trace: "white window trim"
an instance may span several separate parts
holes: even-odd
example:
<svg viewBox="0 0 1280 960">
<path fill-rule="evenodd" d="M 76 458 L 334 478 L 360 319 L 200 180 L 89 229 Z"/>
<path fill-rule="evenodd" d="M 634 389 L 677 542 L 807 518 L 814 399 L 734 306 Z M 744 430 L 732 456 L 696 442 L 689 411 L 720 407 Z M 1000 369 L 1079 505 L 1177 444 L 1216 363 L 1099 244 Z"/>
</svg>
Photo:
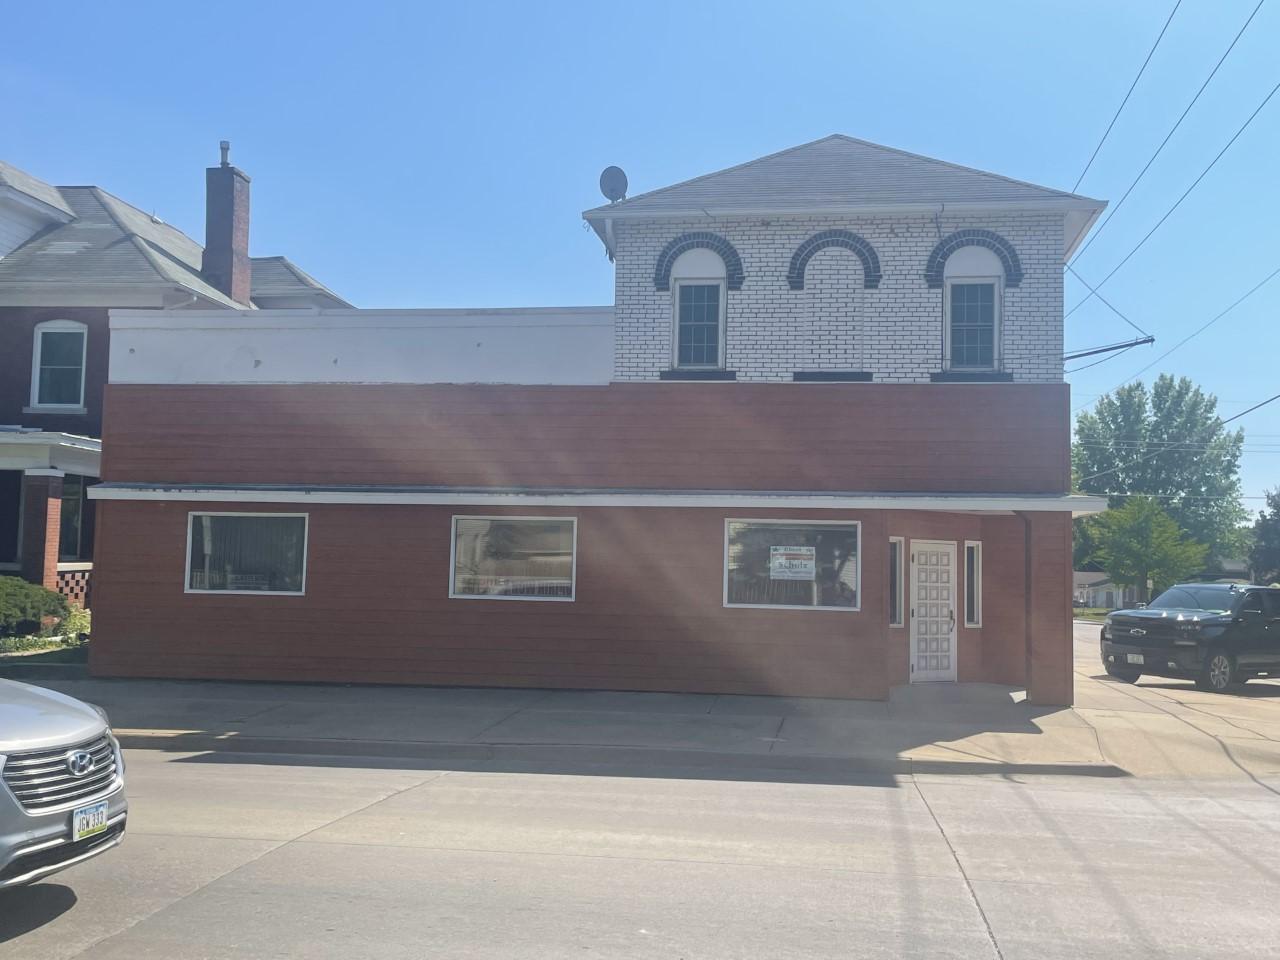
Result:
<svg viewBox="0 0 1280 960">
<path fill-rule="evenodd" d="M 682 277 L 672 282 L 671 364 L 673 369 L 688 370 L 715 370 L 726 369 L 726 344 L 725 340 L 727 313 L 727 280 L 722 277 L 706 278 Z M 717 362 L 713 364 L 683 364 L 679 363 L 680 288 L 687 285 L 694 286 L 708 286 L 715 285 L 719 287 L 719 308 L 718 347 Z"/>
<path fill-rule="evenodd" d="M 855 613 L 861 611 L 862 589 L 862 557 L 863 551 L 862 522 L 858 520 L 814 520 L 805 518 L 789 519 L 767 519 L 747 517 L 731 517 L 724 520 L 724 538 L 722 564 L 723 576 L 722 606 L 726 608 L 749 609 L 768 609 L 794 611 L 815 611 Z M 818 606 L 782 604 L 756 604 L 730 603 L 728 597 L 729 575 L 729 530 L 732 523 L 745 523 L 766 526 L 839 526 L 856 528 L 857 552 L 855 559 L 855 582 L 856 604 L 852 606 Z"/>
<path fill-rule="evenodd" d="M 576 516 L 502 515 L 454 515 L 451 520 L 450 537 L 448 598 L 462 600 L 538 602 L 567 603 L 576 601 L 576 579 L 578 552 L 578 521 Z M 571 590 L 569 597 L 505 596 L 461 594 L 455 592 L 456 572 L 456 546 L 457 542 L 456 525 L 458 520 L 515 521 L 523 520 L 534 521 L 569 521 L 572 527 L 571 566 Z"/>
<path fill-rule="evenodd" d="M 896 610 L 895 610 L 890 596 L 889 625 L 891 629 L 906 629 L 906 605 L 905 600 L 907 591 L 904 576 L 906 546 L 904 536 L 890 536 L 889 540 L 890 544 L 898 544 L 897 566 L 898 594 Z M 894 622 L 895 613 L 898 619 Z"/>
<path fill-rule="evenodd" d="M 1000 276 L 953 276 L 944 278 L 943 317 L 945 370 L 984 372 L 1001 369 L 1002 360 L 1003 302 L 1004 278 Z M 951 288 L 954 283 L 965 284 L 990 283 L 994 285 L 993 363 L 989 366 L 958 366 L 953 362 L 952 345 Z"/>
<path fill-rule="evenodd" d="M 983 577 L 982 572 L 982 541 L 964 540 L 964 563 L 962 604 L 963 610 L 963 625 L 967 628 L 980 628 L 982 624 L 983 599 L 982 594 Z M 976 618 L 971 620 L 968 605 L 968 556 L 971 548 L 975 551 L 974 601 Z"/>
<path fill-rule="evenodd" d="M 85 383 L 87 356 L 88 328 L 86 324 L 78 321 L 55 319 L 39 322 L 33 329 L 32 372 L 30 387 L 30 406 L 23 412 L 55 412 L 81 414 L 86 413 L 85 400 Z M 47 332 L 78 332 L 82 334 L 82 344 L 80 388 L 80 401 L 74 404 L 62 404 L 40 403 L 39 398 L 39 388 L 43 334 Z"/>
<path fill-rule="evenodd" d="M 264 596 L 283 596 L 298 597 L 305 596 L 306 590 L 309 544 L 309 514 L 304 513 L 229 512 L 209 511 L 192 511 L 188 514 L 184 579 L 184 594 L 211 595 Z M 295 591 L 217 590 L 191 588 L 191 550 L 193 535 L 194 518 L 202 516 L 256 517 L 261 518 L 303 518 L 302 573 L 301 590 Z"/>
</svg>

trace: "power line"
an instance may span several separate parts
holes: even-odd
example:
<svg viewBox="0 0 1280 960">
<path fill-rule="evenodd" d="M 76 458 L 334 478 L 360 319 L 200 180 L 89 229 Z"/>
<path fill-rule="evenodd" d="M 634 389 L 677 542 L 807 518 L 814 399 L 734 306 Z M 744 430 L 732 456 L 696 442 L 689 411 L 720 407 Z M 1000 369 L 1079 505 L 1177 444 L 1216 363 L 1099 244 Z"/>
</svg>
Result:
<svg viewBox="0 0 1280 960">
<path fill-rule="evenodd" d="M 1260 0 L 1256 6 L 1189 103 L 1140 172 L 1113 207 L 1109 210 L 1105 219 L 1093 232 L 1085 244 L 1072 259 L 1077 261 L 1093 243 L 1101 232 L 1115 215 L 1158 157 L 1232 51 L 1241 37 L 1266 1 Z"/>
<path fill-rule="evenodd" d="M 1209 164 L 1176 201 L 1147 233 L 1103 279 L 1090 289 L 1090 293 L 1083 298 L 1064 314 L 1064 320 L 1097 294 L 1097 288 L 1101 288 L 1125 265 L 1176 210 L 1186 198 L 1213 168 L 1234 143 L 1245 131 L 1260 112 L 1280 89 L 1280 83 L 1277 83 Z M 1079 274 L 1072 270 L 1079 279 Z"/>
<path fill-rule="evenodd" d="M 1098 297 L 1107 307 L 1124 321 L 1140 333 L 1145 337 L 1152 337 L 1149 333 L 1140 327 L 1119 310 L 1112 304 L 1098 293 L 1097 289 L 1089 284 L 1075 269 L 1071 264 L 1067 264 L 1067 269 L 1090 290 L 1090 295 Z M 1064 320 L 1069 314 L 1064 315 Z"/>
<path fill-rule="evenodd" d="M 1132 375 L 1126 383 L 1133 380 L 1207 329 L 1234 309 L 1245 300 L 1275 277 L 1280 274 L 1280 267 L 1276 267 L 1270 274 L 1222 311 L 1190 334 L 1185 337 L 1164 353 Z"/>
<path fill-rule="evenodd" d="M 1107 470 L 1082 478 L 1079 482 L 1084 483 L 1097 478 L 1103 476 L 1138 465 L 1163 453 L 1170 451 L 1166 448 L 1162 448 L 1130 462 L 1118 465 Z M 1217 425 L 1221 426 L 1238 419 L 1280 398 L 1280 393 L 1252 406 L 1244 411 L 1224 420 L 1220 420 Z"/>
<path fill-rule="evenodd" d="M 1068 370 L 1064 371 L 1064 374 L 1068 375 L 1080 372 L 1106 362 L 1122 355 L 1135 347 L 1138 344 L 1130 344 L 1130 345 L 1119 349 L 1118 352 L 1108 355 L 1084 365 Z"/>
<path fill-rule="evenodd" d="M 1176 0 L 1174 6 L 1129 88 L 1076 182 L 1071 189 L 1074 193 L 1084 178 L 1106 140 L 1151 60 L 1180 5 L 1181 0 Z"/>
<path fill-rule="evenodd" d="M 1131 382 L 1155 365 L 1228 314 L 1278 275 L 1280 275 L 1280 265 L 1268 275 L 1207 322 L 1177 343 L 1174 346 L 1113 388 L 1113 392 Z M 1093 404 L 1086 404 L 1072 411 L 1073 415 L 1079 413 Z M 1225 402 L 1243 402 L 1241 401 L 1221 401 Z M 1087 369 L 1082 367 L 1077 370 Z"/>
<path fill-rule="evenodd" d="M 1280 399 L 1280 394 L 1277 394 L 1248 408 L 1240 413 L 1236 414 L 1226 420 L 1220 421 L 1224 425 L 1242 417 L 1270 403 Z"/>
</svg>

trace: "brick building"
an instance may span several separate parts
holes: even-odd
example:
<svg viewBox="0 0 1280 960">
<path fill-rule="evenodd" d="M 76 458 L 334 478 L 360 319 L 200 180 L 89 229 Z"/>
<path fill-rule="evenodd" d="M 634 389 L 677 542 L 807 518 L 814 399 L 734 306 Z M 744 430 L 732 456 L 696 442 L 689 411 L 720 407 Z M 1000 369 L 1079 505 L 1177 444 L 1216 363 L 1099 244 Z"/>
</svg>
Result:
<svg viewBox="0 0 1280 960">
<path fill-rule="evenodd" d="M 1095 220 L 1103 203 L 843 137 L 833 137 L 584 213 L 616 267 L 613 306 L 529 310 L 256 312 L 252 326 L 227 313 L 113 311 L 103 482 L 90 492 L 98 505 L 98 607 L 91 666 L 97 674 L 615 688 L 884 698 L 895 683 L 979 680 L 1024 685 L 1035 702 L 1071 702 L 1071 517 L 1104 507 L 1103 501 L 1070 495 L 1069 390 L 1062 377 L 1062 266 Z"/>
<path fill-rule="evenodd" d="M 87 602 L 93 565 L 93 505 L 85 493 L 100 474 L 103 388 L 107 380 L 110 308 L 166 309 L 342 307 L 348 304 L 282 257 L 248 257 L 249 177 L 228 163 L 225 149 L 221 165 L 206 170 L 206 243 L 203 248 L 176 228 L 95 186 L 53 186 L 0 160 L 0 574 L 16 574 Z"/>
</svg>

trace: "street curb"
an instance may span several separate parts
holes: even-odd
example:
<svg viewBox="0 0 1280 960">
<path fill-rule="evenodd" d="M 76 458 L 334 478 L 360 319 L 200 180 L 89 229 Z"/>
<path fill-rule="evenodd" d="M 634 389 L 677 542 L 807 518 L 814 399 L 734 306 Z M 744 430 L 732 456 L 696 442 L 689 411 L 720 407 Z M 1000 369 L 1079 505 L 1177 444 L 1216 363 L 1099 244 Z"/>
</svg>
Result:
<svg viewBox="0 0 1280 960">
<path fill-rule="evenodd" d="M 81 664 L 27 663 L 0 661 L 0 678 L 19 680 L 80 680 L 89 678 L 88 665 Z"/>
</svg>

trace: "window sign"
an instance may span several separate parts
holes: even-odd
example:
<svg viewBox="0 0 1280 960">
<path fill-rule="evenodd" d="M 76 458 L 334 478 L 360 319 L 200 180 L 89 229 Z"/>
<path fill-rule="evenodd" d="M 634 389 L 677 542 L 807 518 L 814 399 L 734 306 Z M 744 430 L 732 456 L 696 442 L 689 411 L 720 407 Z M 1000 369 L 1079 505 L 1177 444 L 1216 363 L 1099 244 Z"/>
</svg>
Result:
<svg viewBox="0 0 1280 960">
<path fill-rule="evenodd" d="M 814 546 L 770 546 L 770 580 L 791 580 L 812 581 L 816 580 L 816 551 Z"/>
</svg>

